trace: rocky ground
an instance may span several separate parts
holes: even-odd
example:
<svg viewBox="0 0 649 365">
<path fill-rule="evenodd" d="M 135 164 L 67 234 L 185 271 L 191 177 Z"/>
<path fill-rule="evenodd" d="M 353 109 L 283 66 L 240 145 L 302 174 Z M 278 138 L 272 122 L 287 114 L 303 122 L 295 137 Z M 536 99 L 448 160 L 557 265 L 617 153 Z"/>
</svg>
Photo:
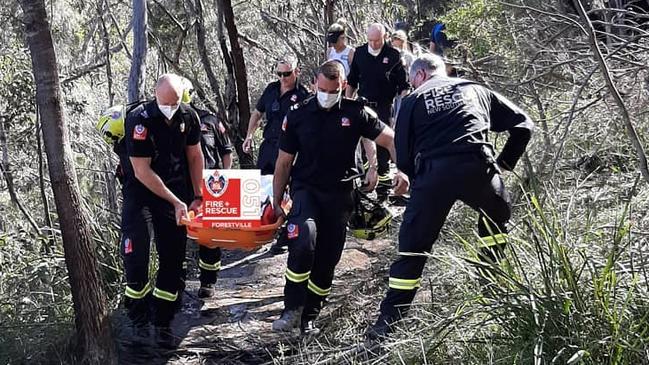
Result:
<svg viewBox="0 0 649 365">
<path fill-rule="evenodd" d="M 253 364 L 277 362 L 277 358 L 303 344 L 304 339 L 297 336 L 280 336 L 270 331 L 272 321 L 278 318 L 283 307 L 283 290 L 287 253 L 275 256 L 270 254 L 268 245 L 251 252 L 226 252 L 222 260 L 223 266 L 218 279 L 216 296 L 203 300 L 195 296 L 200 283 L 195 279 L 188 281 L 183 300 L 183 309 L 176 317 L 173 323 L 174 334 L 183 340 L 175 351 L 165 351 L 158 348 L 136 345 L 129 340 L 127 321 L 123 319 L 123 314 L 117 314 L 119 346 L 121 364 Z M 340 316 L 348 309 L 340 310 L 347 299 L 355 296 L 358 286 L 347 284 L 351 281 L 359 282 L 376 278 L 376 273 L 387 269 L 386 253 L 394 249 L 393 240 L 386 238 L 369 241 L 359 240 L 349 236 L 342 258 L 337 268 L 331 297 L 321 316 L 319 325 L 324 327 L 322 336 L 326 336 L 327 322 L 341 320 Z M 376 308 L 371 307 L 367 312 L 375 312 Z"/>
</svg>

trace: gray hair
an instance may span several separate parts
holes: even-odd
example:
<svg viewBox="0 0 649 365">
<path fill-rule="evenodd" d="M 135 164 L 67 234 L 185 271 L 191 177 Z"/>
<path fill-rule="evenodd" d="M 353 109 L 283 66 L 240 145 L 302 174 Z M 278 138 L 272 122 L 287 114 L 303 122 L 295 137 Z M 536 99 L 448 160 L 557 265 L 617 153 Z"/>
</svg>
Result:
<svg viewBox="0 0 649 365">
<path fill-rule="evenodd" d="M 288 53 L 277 59 L 276 66 L 281 64 L 285 64 L 288 65 L 293 71 L 296 67 L 297 69 L 298 62 L 297 57 L 292 54 Z"/>
<path fill-rule="evenodd" d="M 417 71 L 423 70 L 427 75 L 433 75 L 446 76 L 446 68 L 445 64 L 443 60 L 440 56 L 433 54 L 429 53 L 425 53 L 418 57 L 412 64 L 409 71 L 411 77 L 415 75 Z"/>
</svg>

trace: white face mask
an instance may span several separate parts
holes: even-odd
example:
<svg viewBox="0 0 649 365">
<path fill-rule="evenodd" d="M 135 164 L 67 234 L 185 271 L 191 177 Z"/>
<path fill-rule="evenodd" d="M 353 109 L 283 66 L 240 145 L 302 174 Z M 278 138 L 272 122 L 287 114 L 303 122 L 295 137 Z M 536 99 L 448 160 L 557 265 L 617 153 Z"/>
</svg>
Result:
<svg viewBox="0 0 649 365">
<path fill-rule="evenodd" d="M 162 105 L 158 104 L 159 109 L 167 119 L 171 120 L 174 115 L 179 108 L 179 105 L 173 106 L 166 105 Z"/>
<path fill-rule="evenodd" d="M 340 101 L 342 95 L 342 91 L 337 92 L 339 93 L 332 94 L 320 91 L 317 91 L 317 99 L 319 104 L 322 108 L 329 109 L 334 106 L 334 105 Z"/>
<path fill-rule="evenodd" d="M 382 47 L 377 50 L 373 49 L 368 43 L 368 51 L 370 54 L 371 55 L 375 57 L 379 55 L 381 51 Z"/>
</svg>

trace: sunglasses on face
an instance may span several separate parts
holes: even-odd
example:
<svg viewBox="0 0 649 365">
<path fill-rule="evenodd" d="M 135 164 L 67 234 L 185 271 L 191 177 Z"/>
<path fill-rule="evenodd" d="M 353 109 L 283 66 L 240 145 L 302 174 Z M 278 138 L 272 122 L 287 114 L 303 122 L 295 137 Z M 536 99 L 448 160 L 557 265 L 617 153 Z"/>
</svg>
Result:
<svg viewBox="0 0 649 365">
<path fill-rule="evenodd" d="M 288 71 L 282 72 L 278 71 L 277 73 L 276 71 L 276 75 L 281 78 L 284 77 L 288 77 L 292 75 L 293 73 L 293 71 Z"/>
</svg>

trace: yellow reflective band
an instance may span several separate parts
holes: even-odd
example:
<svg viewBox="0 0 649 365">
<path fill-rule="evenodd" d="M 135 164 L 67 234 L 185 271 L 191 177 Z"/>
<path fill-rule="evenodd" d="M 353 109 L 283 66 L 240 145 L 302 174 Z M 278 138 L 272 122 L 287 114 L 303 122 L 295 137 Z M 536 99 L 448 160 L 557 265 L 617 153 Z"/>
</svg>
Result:
<svg viewBox="0 0 649 365">
<path fill-rule="evenodd" d="M 130 298 L 135 299 L 141 299 L 145 297 L 151 289 L 151 288 L 148 282 L 141 291 L 137 291 L 131 288 L 127 285 L 125 289 L 125 295 Z"/>
<path fill-rule="evenodd" d="M 413 290 L 416 288 L 420 287 L 421 278 L 415 279 L 402 279 L 390 277 L 389 280 L 389 287 L 394 289 L 407 290 Z"/>
<path fill-rule="evenodd" d="M 221 262 L 219 261 L 214 264 L 209 264 L 205 262 L 201 259 L 199 259 L 198 266 L 202 269 L 209 271 L 219 271 L 221 267 Z"/>
<path fill-rule="evenodd" d="M 325 289 L 323 289 L 314 284 L 310 279 L 308 282 L 308 289 L 310 290 L 317 295 L 322 296 L 328 296 L 331 292 L 331 288 Z"/>
<path fill-rule="evenodd" d="M 308 279 L 310 275 L 310 271 L 303 273 L 299 274 L 294 272 L 287 268 L 286 270 L 285 277 L 290 281 L 297 283 L 301 283 L 307 280 L 309 280 Z"/>
<path fill-rule="evenodd" d="M 369 166 L 369 162 L 365 162 L 363 165 L 364 168 L 367 169 L 368 169 L 370 165 Z"/>
<path fill-rule="evenodd" d="M 176 293 L 172 293 L 156 288 L 154 288 L 153 292 L 153 296 L 160 299 L 168 301 L 173 302 L 177 300 L 178 294 Z"/>
<path fill-rule="evenodd" d="M 390 181 L 391 179 L 389 175 L 380 175 L 379 177 L 378 175 L 378 180 L 381 181 Z"/>
<path fill-rule="evenodd" d="M 492 247 L 494 246 L 506 244 L 507 242 L 508 235 L 506 234 L 496 234 L 494 235 L 485 237 L 481 237 L 481 247 Z"/>
</svg>

